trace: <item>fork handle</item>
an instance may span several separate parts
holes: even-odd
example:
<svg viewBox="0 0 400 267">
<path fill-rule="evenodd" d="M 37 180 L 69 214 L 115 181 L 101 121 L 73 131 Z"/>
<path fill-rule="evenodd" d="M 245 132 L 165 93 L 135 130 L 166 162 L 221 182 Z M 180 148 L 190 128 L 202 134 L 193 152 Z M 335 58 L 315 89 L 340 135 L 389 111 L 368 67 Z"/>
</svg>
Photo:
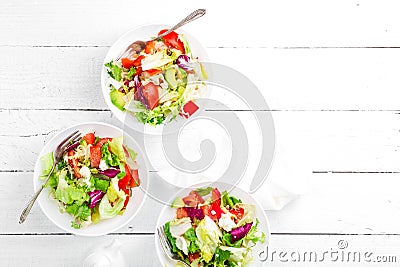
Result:
<svg viewBox="0 0 400 267">
<path fill-rule="evenodd" d="M 205 9 L 197 9 L 182 20 L 174 26 L 164 33 L 160 35 L 153 39 L 158 39 L 163 37 L 168 34 L 184 25 L 201 17 L 204 15 L 205 15 L 206 11 Z"/>
<path fill-rule="evenodd" d="M 27 204 L 25 208 L 20 215 L 19 224 L 21 224 L 25 221 L 29 214 L 32 208 L 38 197 L 44 188 L 53 172 L 55 168 L 55 163 L 54 163 L 50 172 L 47 177 L 45 181 L 42 185 L 40 189 L 35 193 Z"/>
<path fill-rule="evenodd" d="M 36 192 L 27 204 L 25 208 L 22 212 L 20 216 L 19 223 L 20 224 L 21 224 L 25 221 L 29 214 L 32 208 L 38 197 L 42 191 L 44 187 L 44 185 L 42 185 L 40 189 Z"/>
</svg>

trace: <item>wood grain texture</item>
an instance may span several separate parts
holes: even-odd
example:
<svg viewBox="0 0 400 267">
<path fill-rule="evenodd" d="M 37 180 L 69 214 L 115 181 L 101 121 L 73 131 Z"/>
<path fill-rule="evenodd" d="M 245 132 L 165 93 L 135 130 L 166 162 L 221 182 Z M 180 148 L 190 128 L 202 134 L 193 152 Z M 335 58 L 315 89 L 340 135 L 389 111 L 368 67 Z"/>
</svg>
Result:
<svg viewBox="0 0 400 267">
<path fill-rule="evenodd" d="M 398 149 L 400 145 L 400 135 L 399 131 L 400 115 L 390 112 L 370 112 L 298 111 L 274 111 L 275 132 L 280 145 L 285 149 L 284 154 L 279 154 L 276 160 L 285 160 L 288 166 L 294 170 L 301 168 L 305 170 L 307 175 L 313 172 L 341 171 L 348 172 L 400 172 L 397 160 Z M 33 169 L 38 154 L 46 141 L 59 131 L 74 124 L 91 121 L 102 121 L 122 127 L 121 123 L 108 111 L 12 110 L 2 110 L 0 114 L 0 120 L 9 126 L 0 128 L 0 171 L 28 171 Z M 155 170 L 167 167 L 164 158 L 164 153 L 152 153 L 151 161 Z M 162 146 L 160 138 L 149 138 L 145 139 L 151 143 L 150 150 L 158 151 Z M 197 153 L 191 146 L 182 146 L 182 154 Z M 181 137 L 181 144 L 188 144 L 192 143 L 190 134 Z M 256 156 L 251 155 L 249 160 L 259 161 Z M 250 133 L 249 138 L 258 137 Z"/>
<path fill-rule="evenodd" d="M 321 47 L 400 46 L 400 28 L 397 21 L 396 2 L 392 0 L 384 1 L 377 6 L 374 1 L 362 2 L 345 0 L 322 2 L 315 0 L 307 0 L 299 1 L 291 0 L 262 2 L 250 1 L 245 4 L 239 2 L 206 0 L 199 3 L 180 0 L 174 5 L 162 5 L 162 8 L 152 8 L 150 17 L 147 12 L 137 12 L 137 2 L 124 0 L 117 3 L 108 0 L 82 2 L 78 0 L 56 3 L 50 0 L 40 0 L 28 3 L 20 0 L 11 2 L 2 1 L 0 6 L 2 21 L 0 25 L 0 45 L 79 46 L 108 46 L 123 33 L 138 25 L 152 23 L 174 24 L 196 8 L 207 8 L 207 15 L 200 20 L 185 26 L 184 29 L 193 34 L 206 46 L 213 47 Z M 134 12 L 134 19 L 122 22 L 116 22 L 120 18 L 131 17 Z"/>
<path fill-rule="evenodd" d="M 263 266 L 293 266 L 298 267 L 321 266 L 331 266 L 338 265 L 347 267 L 352 266 L 397 266 L 400 256 L 399 252 L 395 248 L 400 246 L 400 236 L 374 236 L 373 239 L 367 236 L 329 235 L 321 236 L 299 235 L 278 235 L 271 236 L 271 243 L 268 249 L 269 255 Z M 0 236 L 1 242 L 9 244 L 0 251 L 0 257 L 2 261 L 2 266 L 21 266 L 29 262 L 31 266 L 48 266 L 50 262 L 57 266 L 81 266 L 84 259 L 93 248 L 100 244 L 108 245 L 116 238 L 122 243 L 121 251 L 129 267 L 143 266 L 150 267 L 160 265 L 156 255 L 152 253 L 154 245 L 154 235 L 127 235 L 123 236 L 119 235 L 106 236 L 97 238 L 85 238 L 73 236 L 35 235 L 37 236 Z M 346 254 L 343 262 L 341 256 L 341 251 L 355 253 L 368 253 L 370 262 L 361 261 L 352 262 L 353 257 L 348 263 Z M 304 260 L 293 262 L 290 257 L 291 253 L 303 255 L 313 253 L 317 254 L 320 261 L 325 250 L 327 253 L 323 262 L 314 262 L 313 257 L 309 261 L 308 255 Z M 397 262 L 377 263 L 378 256 L 393 256 L 392 261 L 397 260 Z M 338 242 L 342 240 L 346 241 L 349 247 L 343 250 L 338 248 Z M 335 251 L 339 253 L 334 255 L 327 254 Z M 30 250 L 29 254 L 19 252 Z M 286 256 L 278 255 L 285 252 Z M 42 246 L 37 246 L 38 242 Z M 285 258 L 289 262 L 284 262 Z"/>
<path fill-rule="evenodd" d="M 208 49 L 211 61 L 229 66 L 243 73 L 257 85 L 272 110 L 343 110 L 347 111 L 358 110 L 400 110 L 397 99 L 397 93 L 400 82 L 397 75 L 400 59 L 400 49 L 285 49 L 215 48 Z M 100 82 L 100 72 L 103 60 L 108 48 L 102 47 L 0 47 L 0 53 L 3 63 L 0 67 L 0 94 L 0 109 L 89 109 L 102 110 L 107 108 L 102 96 Z M 22 60 L 25 64 L 21 65 Z"/>
<path fill-rule="evenodd" d="M 207 8 L 207 15 L 200 20 L 183 27 L 206 47 L 212 61 L 229 66 L 243 73 L 256 84 L 268 103 L 274 118 L 278 141 L 277 162 L 286 161 L 288 167 L 276 170 L 284 176 L 288 168 L 308 186 L 307 192 L 281 210 L 268 212 L 272 233 L 270 249 L 278 251 L 319 251 L 336 249 L 340 240 L 348 241 L 348 251 L 367 251 L 379 255 L 397 255 L 397 263 L 368 263 L 368 266 L 398 266 L 400 241 L 400 197 L 398 193 L 400 186 L 398 156 L 400 144 L 400 107 L 398 103 L 400 49 L 400 25 L 398 21 L 398 2 L 393 0 L 374 1 L 339 0 L 333 1 L 301 0 L 231 2 L 206 0 L 200 3 L 181 0 L 172 5 L 152 2 L 151 13 L 137 12 L 137 2 L 128 0 L 66 1 L 36 0 L 31 1 L 0 1 L 0 122 L 0 226 L 0 266 L 80 266 L 91 248 L 100 243 L 107 244 L 116 237 L 124 243 L 122 250 L 130 266 L 160 266 L 154 254 L 154 227 L 161 205 L 149 199 L 131 223 L 114 234 L 96 238 L 81 238 L 64 233 L 49 221 L 36 204 L 25 224 L 18 225 L 19 214 L 32 193 L 32 171 L 38 154 L 46 141 L 59 131 L 73 124 L 88 121 L 102 121 L 121 127 L 121 123 L 109 111 L 101 95 L 100 72 L 104 56 L 111 45 L 121 34 L 141 24 L 152 23 L 172 24 L 195 8 Z M 333 266 L 339 263 L 282 262 L 275 260 L 266 266 Z M 152 155 L 153 174 L 168 167 L 162 153 Z M 162 144 L 157 138 L 149 138 L 148 143 L 156 152 Z M 341 262 L 340 266 L 366 266 L 365 262 Z M 250 152 L 250 160 L 258 163 L 257 152 Z M 182 137 L 181 144 L 190 143 L 190 134 Z M 185 156 L 198 153 L 187 148 L 182 151 Z M 248 111 L 242 111 L 239 117 L 246 120 Z M 250 131 L 249 139 L 256 140 L 256 132 Z"/>
</svg>

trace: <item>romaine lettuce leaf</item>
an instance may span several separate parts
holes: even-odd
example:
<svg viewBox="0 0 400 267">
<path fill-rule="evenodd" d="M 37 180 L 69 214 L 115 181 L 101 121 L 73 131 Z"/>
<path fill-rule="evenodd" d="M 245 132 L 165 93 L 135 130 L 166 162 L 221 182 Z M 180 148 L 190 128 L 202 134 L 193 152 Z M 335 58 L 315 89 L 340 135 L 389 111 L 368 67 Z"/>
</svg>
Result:
<svg viewBox="0 0 400 267">
<path fill-rule="evenodd" d="M 107 63 L 106 62 L 105 67 L 108 68 L 107 71 L 111 78 L 112 78 L 119 82 L 122 80 L 122 68 L 113 63 L 115 62 L 111 61 Z"/>
<path fill-rule="evenodd" d="M 126 158 L 124 149 L 123 148 L 123 136 L 118 137 L 114 138 L 113 138 L 109 145 L 110 148 L 112 153 L 113 153 L 117 156 L 120 161 L 125 162 L 126 162 Z"/>
<path fill-rule="evenodd" d="M 210 262 L 214 254 L 222 236 L 222 232 L 213 220 L 210 217 L 206 216 L 198 225 L 196 229 L 196 235 L 198 239 L 198 245 L 201 251 L 202 257 L 206 263 Z"/>
<path fill-rule="evenodd" d="M 172 247 L 172 252 L 176 253 L 177 251 L 178 253 L 178 249 L 176 245 L 176 238 L 173 237 L 170 231 L 170 222 L 167 222 L 164 226 L 164 232 L 168 239 Z"/>
<path fill-rule="evenodd" d="M 109 181 L 96 178 L 94 178 L 94 185 L 95 189 L 100 190 L 105 193 L 106 193 L 108 188 L 110 184 L 110 182 Z"/>
<path fill-rule="evenodd" d="M 109 146 L 109 143 L 104 143 L 101 149 L 102 153 L 102 158 L 106 163 L 109 166 L 119 166 L 120 163 L 118 158 L 117 155 L 116 155 L 112 153 L 108 150 Z"/>
<path fill-rule="evenodd" d="M 81 205 L 86 201 L 89 201 L 89 197 L 85 191 L 81 188 L 75 187 L 74 185 L 70 185 L 66 182 L 65 177 L 67 173 L 67 171 L 65 170 L 61 170 L 59 174 L 59 180 L 57 188 L 55 192 L 55 197 L 62 202 L 66 204 L 71 204 L 75 201 L 76 204 Z"/>
<path fill-rule="evenodd" d="M 249 249 L 245 248 L 239 248 L 223 246 L 220 246 L 219 249 L 230 252 L 230 255 L 229 260 L 241 264 L 238 266 L 244 266 L 250 262 L 251 262 L 252 258 L 251 254 Z"/>
<path fill-rule="evenodd" d="M 38 178 L 42 179 L 44 179 L 47 177 L 51 170 L 54 163 L 54 161 L 53 152 L 49 152 L 41 157 L 40 159 L 42 170 L 42 175 Z"/>
<path fill-rule="evenodd" d="M 118 181 L 119 181 L 118 177 L 115 177 L 111 179 L 111 181 L 110 185 L 108 188 L 106 193 L 109 200 L 112 202 L 116 201 L 119 198 L 124 198 L 126 197 L 124 192 L 118 188 Z"/>
</svg>

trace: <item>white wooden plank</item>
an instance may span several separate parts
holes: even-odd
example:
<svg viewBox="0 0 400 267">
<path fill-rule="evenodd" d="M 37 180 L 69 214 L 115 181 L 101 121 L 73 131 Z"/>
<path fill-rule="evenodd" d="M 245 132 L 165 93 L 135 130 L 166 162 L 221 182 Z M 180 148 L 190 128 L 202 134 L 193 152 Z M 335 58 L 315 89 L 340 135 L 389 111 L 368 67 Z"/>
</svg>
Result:
<svg viewBox="0 0 400 267">
<path fill-rule="evenodd" d="M 313 266 L 335 266 L 339 264 L 346 267 L 363 266 L 398 266 L 400 255 L 398 251 L 400 236 L 351 236 L 341 235 L 337 236 L 281 235 L 273 235 L 268 250 L 268 258 L 262 254 L 261 262 L 258 258 L 254 259 L 264 266 L 271 266 L 275 267 L 284 266 L 306 267 Z M 107 236 L 96 238 L 84 238 L 72 236 L 0 236 L 0 255 L 2 266 L 24 266 L 29 262 L 31 266 L 81 266 L 83 261 L 88 255 L 92 249 L 100 244 L 109 245 L 115 238 L 122 243 L 120 250 L 128 266 L 161 266 L 155 254 L 154 239 L 153 235 L 135 236 Z M 347 248 L 339 249 L 338 242 L 342 244 L 349 244 Z M 318 262 L 314 262 L 314 257 L 309 254 L 317 256 Z M 385 258 L 388 262 L 382 262 Z M 360 254 L 360 261 L 357 260 Z M 352 256 L 356 255 L 355 260 Z M 348 262 L 349 252 L 350 257 Z"/>
<path fill-rule="evenodd" d="M 305 194 L 296 199 L 281 211 L 267 211 L 270 222 L 272 233 L 317 233 L 372 234 L 400 234 L 398 226 L 400 222 L 400 198 L 398 191 L 400 184 L 400 174 L 312 174 L 306 182 L 308 188 Z M 33 192 L 32 181 L 32 173 L 0 173 L 0 208 L 3 212 L 1 217 L 1 233 L 26 233 L 62 233 L 63 231 L 54 226 L 41 211 L 39 206 L 35 205 L 27 221 L 22 226 L 17 223 L 21 211 Z M 149 198 L 135 219 L 125 227 L 117 232 L 121 233 L 153 233 L 158 215 L 162 205 Z"/>
<path fill-rule="evenodd" d="M 161 1 L 153 1 L 153 8 L 149 11 L 143 12 L 138 2 L 125 0 L 116 2 L 104 0 L 100 1 L 81 1 L 77 0 L 56 2 L 49 0 L 40 0 L 32 2 L 18 1 L 7 2 L 3 0 L 0 4 L 0 45 L 109 45 L 124 32 L 139 25 L 149 23 L 160 23 L 173 24 L 193 10 L 199 8 L 207 8 L 207 15 L 200 20 L 185 26 L 186 30 L 197 36 L 205 46 L 245 46 L 249 47 L 324 46 L 395 46 L 400 44 L 400 28 L 397 22 L 397 2 L 392 0 L 380 2 L 370 1 L 359 2 L 354 0 L 326 1 L 307 0 L 299 1 L 291 0 L 262 2 L 258 1 L 240 2 L 207 0 L 200 3 L 181 0 L 173 5 L 166 5 Z"/>
<path fill-rule="evenodd" d="M 255 49 L 237 48 L 223 49 L 213 48 L 208 50 L 213 62 L 224 64 L 241 72 L 252 80 L 263 94 L 270 108 L 277 110 L 398 110 L 397 95 L 400 84 L 397 71 L 400 60 L 400 49 Z M 108 47 L 86 48 L 0 47 L 0 55 L 3 63 L 0 67 L 1 91 L 0 105 L 1 109 L 107 109 L 101 93 L 100 74 L 102 62 Z"/>
<path fill-rule="evenodd" d="M 398 148 L 400 144 L 400 137 L 398 128 L 400 116 L 392 112 L 319 112 L 315 111 L 303 112 L 297 112 L 275 111 L 273 115 L 275 122 L 275 129 L 279 147 L 285 150 L 278 154 L 275 160 L 285 160 L 289 168 L 295 170 L 304 169 L 308 175 L 313 171 L 343 171 L 396 172 L 400 171 L 397 160 Z M 121 127 L 120 123 L 107 111 L 79 111 L 11 110 L 9 111 L 0 111 L 0 119 L 7 127 L 0 127 L 0 170 L 33 170 L 37 156 L 45 142 L 60 130 L 74 124 L 89 121 L 104 121 Z M 163 152 L 158 153 L 152 153 L 151 160 L 155 169 L 160 169 L 166 167 Z M 149 149 L 160 150 L 161 146 L 160 138 L 146 138 L 146 141 L 153 144 Z M 190 136 L 185 136 L 179 141 L 183 144 L 191 142 Z M 195 153 L 189 145 L 182 153 L 188 152 Z M 258 161 L 257 156 L 250 155 L 250 161 Z M 251 150 L 256 148 L 251 146 Z"/>
</svg>

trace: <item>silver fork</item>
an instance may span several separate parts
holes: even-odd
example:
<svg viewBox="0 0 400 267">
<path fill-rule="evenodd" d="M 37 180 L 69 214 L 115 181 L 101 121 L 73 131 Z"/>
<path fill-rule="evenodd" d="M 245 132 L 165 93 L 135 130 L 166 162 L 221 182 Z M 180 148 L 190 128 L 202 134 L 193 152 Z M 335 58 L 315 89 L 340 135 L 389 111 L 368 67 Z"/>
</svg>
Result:
<svg viewBox="0 0 400 267">
<path fill-rule="evenodd" d="M 25 208 L 21 213 L 19 223 L 21 224 L 25 221 L 29 214 L 35 202 L 47 183 L 52 174 L 55 169 L 56 164 L 60 161 L 65 151 L 69 148 L 76 142 L 80 139 L 80 135 L 81 135 L 78 130 L 71 134 L 60 143 L 55 150 L 53 155 L 54 159 L 54 162 L 51 170 L 46 179 L 39 190 L 36 192 L 27 204 Z"/>
<path fill-rule="evenodd" d="M 170 243 L 165 234 L 164 227 L 165 226 L 162 226 L 157 229 L 159 239 L 164 252 L 171 260 L 177 261 L 185 265 L 186 266 L 191 267 L 191 265 L 190 265 L 181 259 L 177 254 L 172 252 L 172 247 Z"/>
</svg>

